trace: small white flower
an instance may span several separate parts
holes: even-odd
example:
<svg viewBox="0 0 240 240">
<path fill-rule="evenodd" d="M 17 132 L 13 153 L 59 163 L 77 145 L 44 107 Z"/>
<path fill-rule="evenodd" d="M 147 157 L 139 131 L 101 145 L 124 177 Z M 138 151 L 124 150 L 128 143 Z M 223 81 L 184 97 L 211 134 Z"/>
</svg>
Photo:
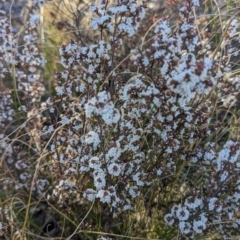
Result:
<svg viewBox="0 0 240 240">
<path fill-rule="evenodd" d="M 159 169 L 157 171 L 157 175 L 160 176 L 161 176 L 163 172 L 161 171 L 163 170 Z"/>
<path fill-rule="evenodd" d="M 189 212 L 186 207 L 181 207 L 176 211 L 176 215 L 180 221 L 184 221 L 188 220 L 189 216 Z"/>
<path fill-rule="evenodd" d="M 227 177 L 228 179 L 229 173 L 228 171 L 223 171 L 220 176 L 220 181 L 222 182 L 226 181 Z"/>
<path fill-rule="evenodd" d="M 91 144 L 93 145 L 93 149 L 96 150 L 100 142 L 99 136 L 96 132 L 92 131 L 89 131 L 88 134 L 85 135 L 85 141 L 86 143 L 91 145 Z"/>
<path fill-rule="evenodd" d="M 110 164 L 109 164 L 108 168 L 108 172 L 114 176 L 116 177 L 120 175 L 121 173 L 121 165 L 120 164 L 112 163 Z"/>
<path fill-rule="evenodd" d="M 49 110 L 50 113 L 54 113 L 55 110 L 52 106 Z"/>
<path fill-rule="evenodd" d="M 97 30 L 99 26 L 98 23 L 98 19 L 94 18 L 96 19 L 92 19 L 90 25 L 94 30 Z"/>
<path fill-rule="evenodd" d="M 193 209 L 194 210 L 199 207 L 203 205 L 202 199 L 197 197 L 189 196 L 191 197 L 186 198 L 184 205 L 188 207 L 189 209 Z"/>
<path fill-rule="evenodd" d="M 140 194 L 139 190 L 137 186 L 131 186 L 133 187 L 129 187 L 128 192 L 129 190 L 129 194 L 132 195 L 130 196 L 134 198 L 140 195 Z"/>
<path fill-rule="evenodd" d="M 63 87 L 57 87 L 56 91 L 57 89 L 57 95 L 62 96 L 64 93 L 64 91 Z"/>
<path fill-rule="evenodd" d="M 193 223 L 193 230 L 197 233 L 201 233 L 206 229 L 206 225 L 203 221 L 199 220 L 194 220 Z"/>
<path fill-rule="evenodd" d="M 115 161 L 116 160 L 120 157 L 121 153 L 121 151 L 120 144 L 117 142 L 116 141 L 117 146 L 115 147 L 110 148 L 106 154 L 106 160 L 107 162 L 111 161 Z"/>
<path fill-rule="evenodd" d="M 89 167 L 95 169 L 96 170 L 100 168 L 101 164 L 98 157 L 92 157 L 89 161 Z"/>
<path fill-rule="evenodd" d="M 36 15 L 30 14 L 30 20 L 29 21 L 34 24 L 38 24 L 40 21 L 40 17 L 39 16 L 35 14 Z"/>
<path fill-rule="evenodd" d="M 70 120 L 65 116 L 64 115 L 61 119 L 62 126 L 63 125 L 68 124 Z"/>
<path fill-rule="evenodd" d="M 194 7 L 199 7 L 200 5 L 199 4 L 199 0 L 192 0 L 192 3 Z"/>
<path fill-rule="evenodd" d="M 139 178 L 143 175 L 139 172 L 138 172 L 134 175 L 133 175 L 132 179 L 135 181 L 138 186 L 144 186 L 144 182 Z"/>
<path fill-rule="evenodd" d="M 142 63 L 146 68 L 149 64 L 149 61 L 147 57 L 146 56 L 142 59 Z"/>
<path fill-rule="evenodd" d="M 184 234 L 188 234 L 191 230 L 191 224 L 188 222 L 180 221 L 179 223 L 179 227 L 180 231 Z"/>
<path fill-rule="evenodd" d="M 110 203 L 111 201 L 111 195 L 109 191 L 105 190 L 99 190 L 96 196 L 98 198 L 99 198 L 102 203 Z"/>
<path fill-rule="evenodd" d="M 214 198 L 210 198 L 208 205 L 210 211 L 213 210 L 215 210 L 217 212 L 221 212 L 222 210 L 222 205 L 218 200 L 217 198 L 213 197 Z"/>
<path fill-rule="evenodd" d="M 166 214 L 164 217 L 164 221 L 170 226 L 173 226 L 174 222 L 175 222 L 174 219 L 173 215 L 169 213 L 170 214 Z"/>
<path fill-rule="evenodd" d="M 208 220 L 207 216 L 206 218 L 206 213 L 201 213 L 199 217 L 200 217 L 200 220 L 206 224 Z"/>
<path fill-rule="evenodd" d="M 85 192 L 84 190 L 83 197 L 92 202 L 95 198 L 97 193 L 95 190 L 91 189 L 87 189 Z"/>
<path fill-rule="evenodd" d="M 106 184 L 105 174 L 103 170 L 102 169 L 98 169 L 93 172 L 94 180 L 94 185 L 98 191 L 99 190 L 100 190 L 104 188 Z"/>
</svg>

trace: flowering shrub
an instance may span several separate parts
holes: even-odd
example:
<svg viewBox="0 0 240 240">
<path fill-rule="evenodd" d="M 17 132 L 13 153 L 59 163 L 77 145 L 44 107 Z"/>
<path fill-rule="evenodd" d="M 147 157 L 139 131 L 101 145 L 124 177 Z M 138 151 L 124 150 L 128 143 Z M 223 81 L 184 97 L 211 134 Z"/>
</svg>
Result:
<svg viewBox="0 0 240 240">
<path fill-rule="evenodd" d="M 175 29 L 171 28 L 167 16 L 157 20 L 152 27 L 153 37 L 143 37 L 141 46 L 129 52 L 121 52 L 123 44 L 137 33 L 147 10 L 147 6 L 150 1 L 122 0 L 112 2 L 100 0 L 89 8 L 94 17 L 90 20 L 90 27 L 100 33 L 95 41 L 83 46 L 73 40 L 59 48 L 60 60 L 62 70 L 55 74 L 56 94 L 45 101 L 41 99 L 45 91 L 40 72 L 46 63 L 37 43 L 37 28 L 40 18 L 33 12 L 44 3 L 36 0 L 30 12 L 21 48 L 11 32 L 11 24 L 4 11 L 0 12 L 3 17 L 0 21 L 1 31 L 0 62 L 2 83 L 11 77 L 13 81 L 13 90 L 1 87 L 0 144 L 1 162 L 6 173 L 2 183 L 5 192 L 10 191 L 10 196 L 16 194 L 21 200 L 21 190 L 30 193 L 25 199 L 29 204 L 32 197 L 45 200 L 65 216 L 73 226 L 64 235 L 76 234 L 83 226 L 88 230 L 100 229 L 95 220 L 85 217 L 97 215 L 101 220 L 100 227 L 103 231 L 116 233 L 115 222 L 124 218 L 128 212 L 138 212 L 137 207 L 147 206 L 149 201 L 164 222 L 166 231 L 172 230 L 173 236 L 177 234 L 192 238 L 217 231 L 226 239 L 238 229 L 240 224 L 239 211 L 240 190 L 239 185 L 239 164 L 240 142 L 234 138 L 221 139 L 221 135 L 226 129 L 225 121 L 220 122 L 213 115 L 220 100 L 227 107 L 232 107 L 237 103 L 239 96 L 239 79 L 237 75 L 231 76 L 231 57 L 237 53 L 232 44 L 239 40 L 237 19 L 231 19 L 226 23 L 224 36 L 214 52 L 209 53 L 209 45 L 202 45 L 193 10 L 199 6 L 198 0 L 189 0 L 179 9 L 180 15 L 179 23 Z M 8 205 L 3 204 L 6 218 L 10 222 Z M 75 212 L 75 208 L 84 212 L 80 222 Z M 122 69 L 127 60 L 129 64 L 128 69 Z"/>
</svg>

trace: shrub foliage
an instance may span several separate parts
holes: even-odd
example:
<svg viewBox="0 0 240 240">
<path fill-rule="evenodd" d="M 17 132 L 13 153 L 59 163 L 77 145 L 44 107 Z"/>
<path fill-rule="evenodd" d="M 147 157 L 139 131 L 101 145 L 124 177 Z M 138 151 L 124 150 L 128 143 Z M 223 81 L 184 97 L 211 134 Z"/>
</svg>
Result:
<svg viewBox="0 0 240 240">
<path fill-rule="evenodd" d="M 205 237 L 217 233 L 225 240 L 236 234 L 240 224 L 239 212 L 240 188 L 240 145 L 237 128 L 238 124 L 239 76 L 233 70 L 233 61 L 238 55 L 236 44 L 239 40 L 237 17 L 233 14 L 223 25 L 222 32 L 211 39 L 219 38 L 217 42 L 207 41 L 202 28 L 194 13 L 199 4 L 199 0 L 188 0 L 179 9 L 179 19 L 174 27 L 166 14 L 154 20 L 150 28 L 143 33 L 143 26 L 150 1 L 122 0 L 115 1 L 101 0 L 90 6 L 91 18 L 89 26 L 94 32 L 93 37 L 84 42 L 73 38 L 70 42 L 59 47 L 59 61 L 61 66 L 53 76 L 56 94 L 46 96 L 42 71 L 47 63 L 39 43 L 38 28 L 41 20 L 37 12 L 45 2 L 35 0 L 29 11 L 29 15 L 20 38 L 12 32 L 10 16 L 1 10 L 0 29 L 0 100 L 1 212 L 1 234 L 7 236 L 19 235 L 23 239 L 35 239 L 36 234 L 44 236 L 61 236 L 67 239 L 85 239 L 92 234 L 100 239 L 125 237 L 131 236 L 168 239 L 188 237 L 192 239 Z M 58 220 L 62 231 L 51 231 L 57 225 L 30 223 L 31 207 L 36 206 L 43 201 Z M 175 1 L 167 1 L 173 5 Z"/>
</svg>

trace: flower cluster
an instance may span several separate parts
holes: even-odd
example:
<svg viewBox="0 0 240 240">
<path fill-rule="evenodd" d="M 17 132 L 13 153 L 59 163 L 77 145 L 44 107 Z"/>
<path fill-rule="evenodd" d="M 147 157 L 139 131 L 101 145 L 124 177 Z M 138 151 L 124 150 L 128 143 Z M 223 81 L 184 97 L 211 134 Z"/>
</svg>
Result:
<svg viewBox="0 0 240 240">
<path fill-rule="evenodd" d="M 218 72 L 221 67 L 216 61 L 203 53 L 195 25 L 195 19 L 191 12 L 192 8 L 198 6 L 198 1 L 187 1 L 186 5 L 179 10 L 183 17 L 178 26 L 174 31 L 170 28 L 166 19 L 160 20 L 153 30 L 155 35 L 139 53 L 133 52 L 130 62 L 137 71 L 124 82 L 116 65 L 116 60 L 119 56 L 115 52 L 122 43 L 122 37 L 125 33 L 130 36 L 137 30 L 127 25 L 126 11 L 133 18 L 132 13 L 138 14 L 137 19 L 141 19 L 143 15 L 136 3 L 120 1 L 115 7 L 108 6 L 108 2 L 100 1 L 98 5 L 90 7 L 92 11 L 97 14 L 99 18 L 93 18 L 91 26 L 102 33 L 106 28 L 112 35 L 108 44 L 106 40 L 100 39 L 98 44 L 91 45 L 87 47 L 81 47 L 75 42 L 60 47 L 61 62 L 65 70 L 57 74 L 57 94 L 61 98 L 63 111 L 61 115 L 61 121 L 51 146 L 53 159 L 57 163 L 52 165 L 51 170 L 53 174 L 62 173 L 61 179 L 65 181 L 80 174 L 92 177 L 86 181 L 86 187 L 78 181 L 74 181 L 74 187 L 86 199 L 91 202 L 96 201 L 109 204 L 113 212 L 120 212 L 125 210 L 132 209 L 134 201 L 141 193 L 145 186 L 152 186 L 155 180 L 167 178 L 170 183 L 180 174 L 184 178 L 194 185 L 191 174 L 199 176 L 204 173 L 204 190 L 200 185 L 194 189 L 181 191 L 185 198 L 185 202 L 181 205 L 172 205 L 170 213 L 165 214 L 164 220 L 173 227 L 176 223 L 183 235 L 198 234 L 212 230 L 207 225 L 226 218 L 228 210 L 233 214 L 233 210 L 228 207 L 225 211 L 223 207 L 229 205 L 221 198 L 226 192 L 227 186 L 237 186 L 238 177 L 229 173 L 238 172 L 238 142 L 228 141 L 221 151 L 217 152 L 214 148 L 213 143 L 203 144 L 219 127 L 217 122 L 212 125 L 210 115 L 215 98 L 210 99 L 209 95 L 222 80 L 222 75 Z M 180 165 L 190 169 L 189 176 L 182 172 Z M 230 226 L 224 225 L 218 226 L 221 231 Z M 112 16 L 116 16 L 117 21 L 114 26 Z M 233 204 L 230 192 L 228 203 Z M 193 147 L 196 142 L 202 142 L 198 147 Z M 206 191 L 205 197 L 201 197 L 201 191 Z M 59 191 L 59 187 L 55 187 L 54 194 Z M 216 189 L 216 191 L 208 193 L 208 189 Z M 200 163 L 203 168 L 194 168 Z M 168 175 L 172 176 L 173 180 L 169 179 Z M 228 148 L 229 154 L 225 155 Z M 233 192 L 238 192 L 237 187 Z"/>
<path fill-rule="evenodd" d="M 138 28 L 140 20 L 144 18 L 145 12 L 144 7 L 146 3 L 142 5 L 138 4 L 136 0 L 122 0 L 118 2 L 115 6 L 108 7 L 108 1 L 100 0 L 98 5 L 92 5 L 90 10 L 98 15 L 98 17 L 91 20 L 91 26 L 94 30 L 106 28 L 110 33 L 118 32 L 116 38 L 120 35 L 126 34 L 130 37 L 134 35 Z M 117 23 L 116 21 L 117 18 Z"/>
<path fill-rule="evenodd" d="M 33 185 L 33 190 L 41 194 L 48 186 L 48 180 L 44 179 L 36 179 L 36 183 L 32 184 L 33 170 L 31 166 L 32 162 L 27 156 L 37 156 L 41 148 L 39 138 L 40 131 L 37 125 L 40 117 L 39 104 L 45 89 L 40 76 L 40 69 L 44 66 L 46 62 L 36 42 L 38 38 L 37 33 L 39 21 L 39 17 L 32 10 L 26 23 L 25 33 L 20 41 L 18 36 L 14 34 L 14 30 L 11 25 L 11 20 L 6 12 L 1 10 L 0 29 L 0 73 L 1 84 L 0 99 L 0 152 L 2 158 L 10 169 L 16 173 L 16 179 L 14 186 L 15 190 L 24 189 L 30 190 Z M 13 183 L 14 179 L 6 178 L 5 184 L 9 187 Z M 21 40 L 21 46 L 19 43 Z"/>
<path fill-rule="evenodd" d="M 202 164 L 208 166 L 209 172 L 205 172 L 204 187 L 197 186 L 189 192 L 190 194 L 184 200 L 182 206 L 175 205 L 171 208 L 171 212 L 166 214 L 164 217 L 165 221 L 171 226 L 174 224 L 178 224 L 180 230 L 183 235 L 190 235 L 194 233 L 201 233 L 214 230 L 210 227 L 207 228 L 207 225 L 212 226 L 216 229 L 219 229 L 223 236 L 229 237 L 228 229 L 237 227 L 239 223 L 239 218 L 234 217 L 238 210 L 237 203 L 239 200 L 239 181 L 238 177 L 240 164 L 237 160 L 240 153 L 240 147 L 239 143 L 229 140 L 217 154 L 213 149 L 213 143 L 210 149 L 202 157 Z M 203 196 L 200 191 L 207 191 Z M 227 190 L 228 192 L 227 196 L 225 196 Z M 230 185 L 232 189 L 228 189 Z M 206 190 L 211 189 L 211 192 Z"/>
<path fill-rule="evenodd" d="M 85 114 L 87 118 L 91 118 L 92 115 L 100 115 L 105 123 L 108 124 L 116 123 L 118 122 L 120 118 L 120 114 L 118 110 L 115 107 L 114 109 L 114 105 L 111 101 L 109 92 L 103 91 L 99 93 L 98 93 L 97 97 L 94 97 L 87 102 L 85 106 Z"/>
</svg>

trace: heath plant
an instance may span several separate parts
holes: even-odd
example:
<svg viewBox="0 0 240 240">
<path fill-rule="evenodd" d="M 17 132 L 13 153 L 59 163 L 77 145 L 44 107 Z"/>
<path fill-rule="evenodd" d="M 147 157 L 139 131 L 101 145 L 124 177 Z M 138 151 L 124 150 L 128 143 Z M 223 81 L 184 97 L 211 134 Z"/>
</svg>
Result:
<svg viewBox="0 0 240 240">
<path fill-rule="evenodd" d="M 47 64 L 40 47 L 38 29 L 40 22 L 39 9 L 44 5 L 44 1 L 34 0 L 29 8 L 29 15 L 23 31 L 20 45 L 12 30 L 11 17 L 1 9 L 0 30 L 0 153 L 1 158 L 0 179 L 1 235 L 12 238 L 17 235 L 21 239 L 32 239 L 48 237 L 59 237 L 63 239 L 126 239 L 134 237 L 138 239 L 204 239 L 215 234 L 224 240 L 239 235 L 240 187 L 240 143 L 238 139 L 238 106 L 240 85 L 236 60 L 238 53 L 237 44 L 240 40 L 237 12 L 221 22 L 221 32 L 208 39 L 204 38 L 204 29 L 199 22 L 195 11 L 200 5 L 198 0 L 186 0 L 182 6 L 176 1 L 167 1 L 167 5 L 178 6 L 179 16 L 175 26 L 171 25 L 167 14 L 153 20 L 150 27 L 142 33 L 151 0 L 100 0 L 92 3 L 88 10 L 91 17 L 88 27 L 94 32 L 93 38 L 76 33 L 73 39 L 59 47 L 59 61 L 62 70 L 54 74 L 55 93 L 44 101 L 45 87 L 42 72 Z M 38 208 L 43 202 L 58 220 L 38 223 L 39 215 L 50 216 Z M 225 108 L 226 115 L 216 114 L 221 107 Z M 7 87 L 10 78 L 13 84 Z M 231 112 L 230 121 L 227 116 Z"/>
</svg>

